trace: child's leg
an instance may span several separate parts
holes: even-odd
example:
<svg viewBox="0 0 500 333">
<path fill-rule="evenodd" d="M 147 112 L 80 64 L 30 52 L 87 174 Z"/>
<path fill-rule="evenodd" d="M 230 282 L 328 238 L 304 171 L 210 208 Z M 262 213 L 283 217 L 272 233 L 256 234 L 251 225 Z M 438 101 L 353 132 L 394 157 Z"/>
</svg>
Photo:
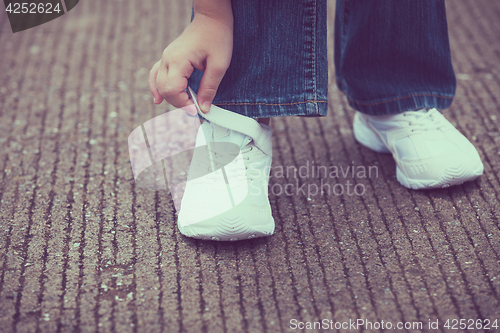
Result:
<svg viewBox="0 0 500 333">
<path fill-rule="evenodd" d="M 444 0 L 415 1 L 409 0 L 347 1 L 338 0 L 335 25 L 335 59 L 337 84 L 346 95 L 350 105 L 358 111 L 354 119 L 354 135 L 357 141 L 375 151 L 392 153 L 397 165 L 396 170 L 397 178 L 403 186 L 414 189 L 437 188 L 460 184 L 476 178 L 482 174 L 483 166 L 476 148 L 436 109 L 449 108 L 455 92 L 456 82 L 451 60 Z"/>
<path fill-rule="evenodd" d="M 451 60 L 444 0 L 413 1 L 409 0 L 347 1 L 337 0 L 335 24 L 335 57 L 336 79 L 338 86 L 346 95 L 351 106 L 361 112 L 373 115 L 394 114 L 406 111 L 427 108 L 435 108 L 444 109 L 449 107 L 455 92 L 456 82 Z"/>
</svg>

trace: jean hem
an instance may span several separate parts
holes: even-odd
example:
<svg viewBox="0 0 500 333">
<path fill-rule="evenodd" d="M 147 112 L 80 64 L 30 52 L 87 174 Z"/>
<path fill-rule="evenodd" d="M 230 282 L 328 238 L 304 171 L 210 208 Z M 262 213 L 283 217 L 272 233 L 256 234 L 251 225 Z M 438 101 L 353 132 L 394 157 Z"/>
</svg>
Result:
<svg viewBox="0 0 500 333">
<path fill-rule="evenodd" d="M 385 115 L 396 114 L 408 111 L 413 111 L 427 108 L 446 109 L 452 104 L 453 96 L 446 96 L 425 92 L 427 93 L 418 93 L 395 98 L 389 100 L 374 102 L 364 102 L 354 99 L 347 94 L 346 96 L 350 106 L 356 110 L 365 114 L 372 115 Z"/>
<path fill-rule="evenodd" d="M 266 118 L 286 116 L 326 116 L 328 111 L 328 101 L 324 100 L 307 100 L 307 101 L 284 103 L 270 103 L 228 102 L 214 103 L 214 105 L 251 118 Z"/>
</svg>

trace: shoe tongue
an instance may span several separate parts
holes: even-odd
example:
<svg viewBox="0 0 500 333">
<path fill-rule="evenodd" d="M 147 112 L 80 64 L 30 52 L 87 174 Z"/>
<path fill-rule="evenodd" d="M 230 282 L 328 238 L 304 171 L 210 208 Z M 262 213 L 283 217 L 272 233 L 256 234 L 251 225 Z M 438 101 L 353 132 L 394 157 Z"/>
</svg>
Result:
<svg viewBox="0 0 500 333">
<path fill-rule="evenodd" d="M 424 116 L 428 114 L 429 110 L 425 109 L 420 109 L 422 110 L 413 111 L 412 113 L 415 117 L 419 118 Z"/>
<path fill-rule="evenodd" d="M 231 131 L 227 128 L 225 128 L 215 124 L 212 124 L 214 141 L 215 140 L 218 141 L 218 140 L 223 138 L 229 136 L 230 132 Z"/>
<path fill-rule="evenodd" d="M 228 142 L 233 143 L 237 145 L 242 148 L 252 141 L 252 139 L 246 135 L 212 123 L 213 133 L 213 137 L 215 142 Z"/>
</svg>

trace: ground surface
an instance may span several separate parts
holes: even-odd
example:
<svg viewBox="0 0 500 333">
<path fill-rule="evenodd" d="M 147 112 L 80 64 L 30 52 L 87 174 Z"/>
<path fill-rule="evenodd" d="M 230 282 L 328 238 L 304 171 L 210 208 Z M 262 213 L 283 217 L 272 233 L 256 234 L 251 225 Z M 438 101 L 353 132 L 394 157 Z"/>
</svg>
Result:
<svg viewBox="0 0 500 333">
<path fill-rule="evenodd" d="M 290 320 L 311 321 L 330 319 L 341 322 L 362 318 L 374 322 L 423 322 L 425 332 L 429 321 L 439 320 L 439 333 L 447 319 L 500 319 L 500 130 L 500 1 L 455 0 L 447 2 L 453 58 L 459 85 L 454 104 L 445 114 L 476 145 L 485 165 L 485 175 L 476 181 L 450 189 L 414 192 L 401 187 L 394 178 L 395 166 L 390 156 L 375 154 L 354 142 L 351 127 L 353 114 L 333 83 L 330 88 L 330 115 L 321 119 L 281 119 L 273 122 L 275 154 L 274 165 L 302 165 L 377 166 L 379 176 L 329 179 L 331 185 L 361 184 L 366 190 L 365 195 L 326 195 L 270 196 L 277 225 L 274 237 L 234 243 L 217 243 L 192 240 L 181 236 L 176 228 L 174 209 L 167 194 L 135 188 L 130 167 L 127 140 L 130 131 L 145 121 L 165 111 L 165 106 L 154 107 L 146 83 L 149 69 L 167 45 L 189 21 L 191 4 L 174 1 L 82 1 L 71 13 L 40 27 L 13 35 L 3 14 L 0 38 L 0 284 L 0 332 L 268 332 L 291 331 Z M 275 178 L 271 184 L 285 184 L 295 179 Z M 319 184 L 319 178 L 299 181 Z"/>
</svg>

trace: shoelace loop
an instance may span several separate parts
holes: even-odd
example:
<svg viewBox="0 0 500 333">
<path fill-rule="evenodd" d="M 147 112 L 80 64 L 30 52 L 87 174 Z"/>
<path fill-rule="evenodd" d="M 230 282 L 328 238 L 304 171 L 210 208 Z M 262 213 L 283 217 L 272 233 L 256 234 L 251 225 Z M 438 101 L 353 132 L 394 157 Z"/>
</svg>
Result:
<svg viewBox="0 0 500 333">
<path fill-rule="evenodd" d="M 408 111 L 403 113 L 403 117 L 412 117 L 408 120 L 408 126 L 411 127 L 411 132 L 419 131 L 423 131 L 431 129 L 438 129 L 447 124 L 443 120 L 442 116 L 437 109 L 433 108 L 424 113 L 425 112 L 419 111 Z"/>
</svg>

